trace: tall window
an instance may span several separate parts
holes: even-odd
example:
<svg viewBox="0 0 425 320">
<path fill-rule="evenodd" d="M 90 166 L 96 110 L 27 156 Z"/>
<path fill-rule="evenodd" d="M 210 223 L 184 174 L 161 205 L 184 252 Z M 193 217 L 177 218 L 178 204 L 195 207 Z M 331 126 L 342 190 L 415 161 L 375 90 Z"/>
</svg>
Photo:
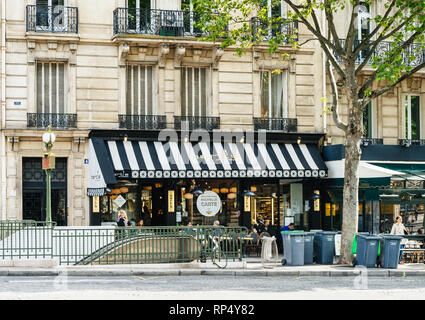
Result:
<svg viewBox="0 0 425 320">
<path fill-rule="evenodd" d="M 132 115 L 153 115 L 156 110 L 156 105 L 154 95 L 154 86 L 155 80 L 153 67 L 146 65 L 127 65 L 127 82 L 126 105 L 127 114 Z"/>
<path fill-rule="evenodd" d="M 359 6 L 357 8 L 358 16 L 355 27 L 356 29 L 356 40 L 354 45 L 355 47 L 364 39 L 369 35 L 370 31 L 370 9 L 369 5 L 363 2 L 360 2 Z M 368 52 L 367 48 L 366 50 L 362 50 L 359 54 L 359 59 L 361 60 L 365 58 Z"/>
<path fill-rule="evenodd" d="M 181 116 L 207 116 L 207 68 L 203 67 L 181 67 Z"/>
<path fill-rule="evenodd" d="M 261 6 L 267 10 L 267 16 L 270 20 L 272 18 L 287 17 L 287 4 L 282 0 L 278 1 L 272 0 L 263 0 L 263 6 Z M 265 30 L 269 29 L 268 30 L 267 38 L 270 38 L 276 35 L 277 32 L 285 33 L 289 31 L 287 29 L 287 25 L 280 23 L 276 24 L 268 25 L 269 26 L 264 25 L 261 27 Z"/>
<path fill-rule="evenodd" d="M 413 95 L 406 95 L 405 98 L 405 138 L 408 139 L 414 139 L 412 140 L 420 139 L 420 97 Z"/>
<path fill-rule="evenodd" d="M 373 117 L 372 102 L 371 102 L 364 108 L 363 113 L 363 137 L 366 138 L 373 138 Z"/>
<path fill-rule="evenodd" d="M 45 29 L 48 30 L 54 29 L 55 31 L 59 31 L 66 28 L 67 14 L 69 13 L 63 8 L 67 5 L 67 0 L 36 0 L 36 24 L 38 29 L 43 30 Z"/>
<path fill-rule="evenodd" d="M 66 113 L 65 84 L 65 63 L 61 62 L 37 62 L 36 69 L 37 78 L 36 76 L 37 104 L 37 113 Z"/>
<path fill-rule="evenodd" d="M 267 118 L 287 118 L 287 70 L 281 70 L 280 72 L 274 71 L 261 71 L 261 116 Z"/>
<path fill-rule="evenodd" d="M 128 20 L 128 30 L 135 30 L 139 32 L 146 29 L 146 30 L 150 29 L 151 21 L 151 13 L 150 11 L 151 7 L 150 0 L 127 0 Z"/>
</svg>

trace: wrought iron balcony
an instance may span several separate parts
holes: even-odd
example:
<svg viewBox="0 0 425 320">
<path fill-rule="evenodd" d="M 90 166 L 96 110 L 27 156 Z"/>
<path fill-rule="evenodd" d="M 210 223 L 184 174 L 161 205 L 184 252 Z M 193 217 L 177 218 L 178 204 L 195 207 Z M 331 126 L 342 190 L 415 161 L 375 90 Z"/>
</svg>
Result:
<svg viewBox="0 0 425 320">
<path fill-rule="evenodd" d="M 114 34 L 130 34 L 153 35 L 165 36 L 184 37 L 199 37 L 203 35 L 203 31 L 195 26 L 199 16 L 199 13 L 188 11 L 160 10 L 155 9 L 131 8 L 116 8 L 113 14 Z"/>
<path fill-rule="evenodd" d="M 254 131 L 261 130 L 279 131 L 288 132 L 296 132 L 297 130 L 297 119 L 295 118 L 255 118 L 253 119 L 254 125 Z"/>
<path fill-rule="evenodd" d="M 425 139 L 398 139 L 398 144 L 401 146 L 409 147 L 413 145 L 425 146 Z"/>
<path fill-rule="evenodd" d="M 289 44 L 291 39 L 298 42 L 298 22 L 286 23 L 281 22 L 277 23 L 269 23 L 257 17 L 253 17 L 251 20 L 253 33 L 253 38 L 255 42 L 259 38 L 263 38 L 263 41 L 267 41 L 279 35 L 284 36 L 284 44 Z"/>
<path fill-rule="evenodd" d="M 425 50 L 423 50 L 421 44 L 417 43 L 413 43 L 408 47 L 403 54 L 403 59 L 406 64 L 414 68 L 422 64 L 425 60 Z M 379 43 L 375 50 L 367 62 L 367 65 L 371 65 L 373 58 L 378 56 L 384 57 L 389 51 L 394 49 L 395 44 L 392 42 L 382 41 L 384 42 Z M 356 64 L 360 64 L 363 63 L 366 57 L 370 53 L 370 48 L 368 48 L 359 52 L 356 60 Z M 360 45 L 361 40 L 354 40 L 354 48 Z M 340 39 L 341 46 L 345 46 L 346 39 Z M 336 58 L 340 63 L 343 60 L 335 53 Z"/>
<path fill-rule="evenodd" d="M 150 115 L 119 115 L 118 118 L 119 124 L 119 128 L 122 129 L 142 130 L 165 129 L 166 127 L 166 116 Z"/>
<path fill-rule="evenodd" d="M 209 130 L 209 131 L 220 128 L 220 117 L 192 116 L 174 116 L 174 123 L 175 129 L 180 130 L 185 129 L 189 130 L 202 129 Z"/>
<path fill-rule="evenodd" d="M 53 128 L 60 129 L 77 128 L 77 114 L 69 114 L 47 113 L 27 113 L 27 127 L 32 128 L 45 128 L 50 125 Z"/>
<path fill-rule="evenodd" d="M 383 139 L 381 138 L 362 138 L 361 140 L 361 144 L 362 146 L 375 145 L 382 145 L 383 143 Z"/>
<path fill-rule="evenodd" d="M 78 33 L 78 7 L 68 7 L 57 5 L 58 6 L 36 5 L 28 5 L 26 8 L 26 28 L 27 32 L 66 33 Z"/>
</svg>

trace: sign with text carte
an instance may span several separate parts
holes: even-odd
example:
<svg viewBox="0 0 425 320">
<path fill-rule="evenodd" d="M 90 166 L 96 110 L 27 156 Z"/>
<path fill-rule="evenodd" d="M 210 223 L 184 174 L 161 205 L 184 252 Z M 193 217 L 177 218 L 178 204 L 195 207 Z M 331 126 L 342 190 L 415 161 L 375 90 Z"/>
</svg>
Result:
<svg viewBox="0 0 425 320">
<path fill-rule="evenodd" d="M 198 210 L 201 214 L 208 217 L 211 216 L 215 216 L 221 209 L 221 205 L 222 205 L 220 197 L 214 192 L 212 191 L 207 191 L 202 194 L 198 196 L 197 202 L 196 202 Z"/>
</svg>

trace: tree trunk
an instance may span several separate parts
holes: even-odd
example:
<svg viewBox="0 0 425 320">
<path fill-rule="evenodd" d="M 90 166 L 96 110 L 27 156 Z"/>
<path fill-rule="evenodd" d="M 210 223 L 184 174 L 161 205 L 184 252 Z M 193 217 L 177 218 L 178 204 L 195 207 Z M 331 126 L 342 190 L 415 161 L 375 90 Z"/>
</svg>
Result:
<svg viewBox="0 0 425 320">
<path fill-rule="evenodd" d="M 348 90 L 351 94 L 347 95 L 349 104 L 349 111 L 348 127 L 346 131 L 345 148 L 345 160 L 343 198 L 343 208 L 340 263 L 345 264 L 351 264 L 353 259 L 352 252 L 353 239 L 358 230 L 358 211 L 359 171 L 361 152 L 360 144 L 362 139 L 363 127 L 362 111 L 359 106 L 357 98 L 356 83 L 350 87 L 354 90 Z"/>
<path fill-rule="evenodd" d="M 361 138 L 354 136 L 346 136 L 345 153 L 345 167 L 344 178 L 343 201 L 343 211 L 341 243 L 341 259 L 340 263 L 345 264 L 352 264 L 352 246 L 354 237 L 358 230 L 358 193 L 359 175 L 360 155 L 361 157 L 360 144 Z"/>
</svg>

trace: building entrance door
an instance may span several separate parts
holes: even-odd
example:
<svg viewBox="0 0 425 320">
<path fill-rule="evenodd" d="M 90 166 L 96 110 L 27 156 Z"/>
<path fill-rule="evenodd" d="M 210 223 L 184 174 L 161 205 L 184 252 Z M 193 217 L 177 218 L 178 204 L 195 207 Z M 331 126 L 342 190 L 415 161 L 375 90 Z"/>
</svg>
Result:
<svg viewBox="0 0 425 320">
<path fill-rule="evenodd" d="M 45 204 L 44 206 L 45 201 L 44 192 L 40 190 L 24 190 L 23 195 L 23 220 L 28 220 L 45 221 Z"/>
<path fill-rule="evenodd" d="M 46 221 L 46 175 L 42 168 L 42 162 L 41 158 L 23 158 L 22 170 L 23 182 L 23 219 L 27 220 Z M 52 210 L 52 220 L 59 226 L 67 226 L 67 181 L 67 158 L 56 158 L 56 167 L 52 172 L 51 206 Z"/>
</svg>

